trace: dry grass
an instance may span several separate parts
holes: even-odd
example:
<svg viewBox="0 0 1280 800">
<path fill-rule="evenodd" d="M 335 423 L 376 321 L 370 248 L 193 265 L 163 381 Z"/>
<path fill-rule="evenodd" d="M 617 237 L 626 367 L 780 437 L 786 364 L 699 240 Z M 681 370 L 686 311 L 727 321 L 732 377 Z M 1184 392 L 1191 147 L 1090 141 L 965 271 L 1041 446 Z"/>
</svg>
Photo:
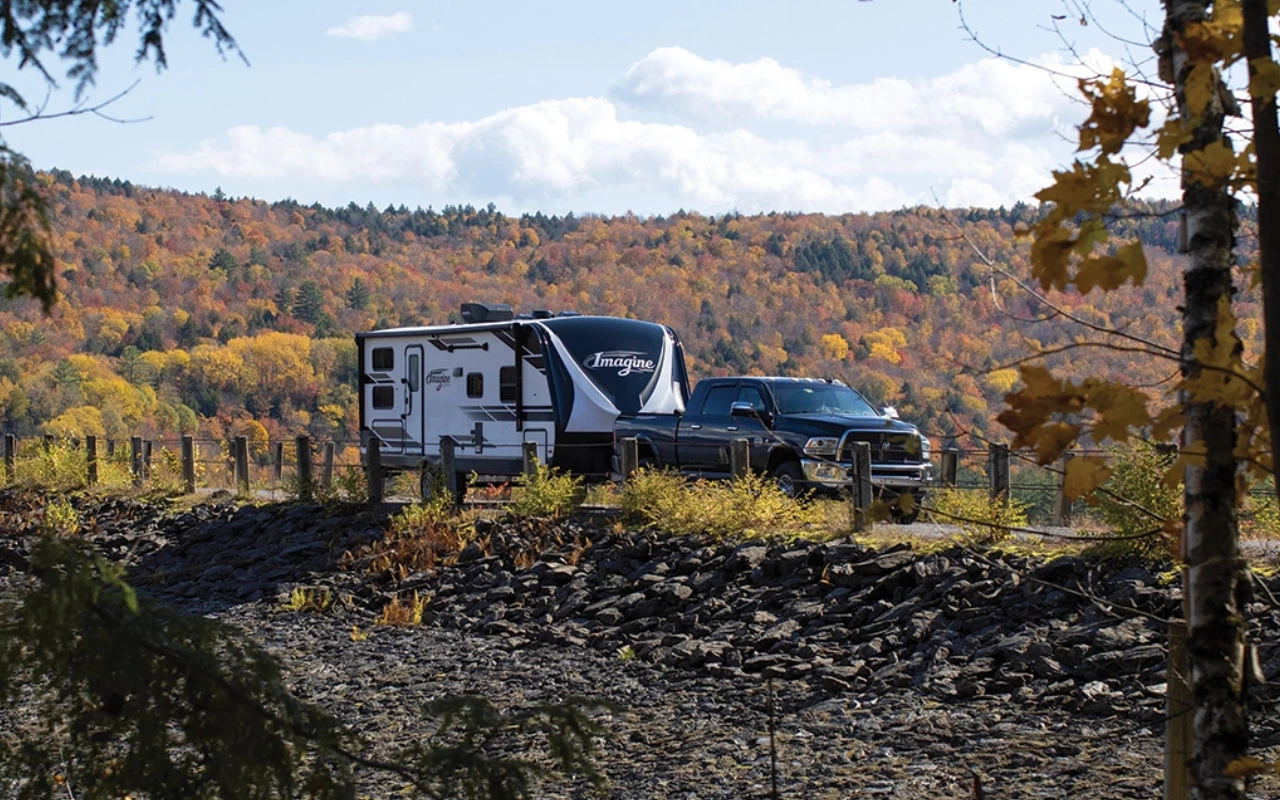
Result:
<svg viewBox="0 0 1280 800">
<path fill-rule="evenodd" d="M 473 539 L 473 523 L 465 517 L 455 517 L 444 503 L 413 504 L 390 519 L 388 531 L 382 540 L 362 547 L 348 557 L 347 562 L 364 562 L 371 573 L 390 573 L 396 580 L 402 580 L 413 573 L 432 570 L 440 563 L 449 563 Z"/>
<path fill-rule="evenodd" d="M 375 624 L 386 626 L 416 626 L 420 624 L 431 596 L 421 597 L 418 592 L 413 591 L 411 598 L 405 599 L 398 595 L 394 596 L 391 601 L 385 604 Z"/>
</svg>

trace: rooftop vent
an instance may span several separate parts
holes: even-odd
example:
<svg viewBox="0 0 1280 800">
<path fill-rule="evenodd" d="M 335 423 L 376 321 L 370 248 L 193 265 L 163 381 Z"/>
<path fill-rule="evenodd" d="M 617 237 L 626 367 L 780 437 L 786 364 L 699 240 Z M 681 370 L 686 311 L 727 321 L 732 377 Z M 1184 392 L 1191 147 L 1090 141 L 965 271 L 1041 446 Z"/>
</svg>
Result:
<svg viewBox="0 0 1280 800">
<path fill-rule="evenodd" d="M 502 322 L 512 320 L 515 316 L 511 305 L 506 304 L 463 303 L 461 307 L 461 315 L 464 323 Z"/>
</svg>

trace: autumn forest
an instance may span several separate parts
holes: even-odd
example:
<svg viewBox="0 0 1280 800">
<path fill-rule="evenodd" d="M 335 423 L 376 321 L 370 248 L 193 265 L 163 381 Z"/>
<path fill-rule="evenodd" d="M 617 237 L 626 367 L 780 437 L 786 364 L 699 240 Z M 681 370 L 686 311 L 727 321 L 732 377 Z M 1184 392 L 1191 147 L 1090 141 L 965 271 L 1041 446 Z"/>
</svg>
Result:
<svg viewBox="0 0 1280 800">
<path fill-rule="evenodd" d="M 668 323 L 683 339 L 692 377 L 744 373 L 842 377 L 877 403 L 890 404 L 939 440 L 1008 436 L 993 419 L 1018 377 L 1013 365 L 1042 350 L 1053 365 L 1141 386 L 1165 404 L 1178 366 L 1088 344 L 1099 337 L 1060 312 L 1178 348 L 1179 224 L 1175 208 L 1153 204 L 1116 223 L 1116 241 L 1136 234 L 1145 244 L 1150 271 L 1144 284 L 1107 293 L 1035 295 L 1028 291 L 1028 242 L 1017 233 L 1037 218 L 1036 207 L 942 210 L 927 208 L 834 216 L 792 213 L 710 216 L 683 212 L 664 217 L 509 216 L 494 208 L 448 207 L 441 210 L 348 206 L 340 209 L 190 194 L 56 172 L 40 175 L 53 201 L 53 240 L 61 298 L 47 318 L 34 300 L 11 300 L 0 305 L 0 430 L 13 433 L 167 438 L 183 432 L 218 439 L 251 427 L 274 440 L 306 432 L 320 439 L 352 440 L 356 427 L 354 331 L 457 320 L 462 301 L 508 302 L 519 311 L 546 309 L 626 316 Z M 1239 286 L 1240 334 L 1255 353 L 1260 335 L 1257 289 Z M 1246 208 L 1242 252 L 1253 248 Z"/>
</svg>

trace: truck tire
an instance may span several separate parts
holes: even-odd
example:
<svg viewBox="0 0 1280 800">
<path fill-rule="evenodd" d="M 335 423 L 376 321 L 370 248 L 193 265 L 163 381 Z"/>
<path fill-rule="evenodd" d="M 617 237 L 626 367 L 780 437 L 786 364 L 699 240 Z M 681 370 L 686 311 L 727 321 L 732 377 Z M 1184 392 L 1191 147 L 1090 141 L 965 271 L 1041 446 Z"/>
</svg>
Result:
<svg viewBox="0 0 1280 800">
<path fill-rule="evenodd" d="M 890 515 L 893 522 L 900 525 L 908 525 L 913 523 L 918 519 L 920 512 L 919 506 L 915 506 L 908 512 L 904 512 L 899 506 L 895 505 L 890 510 Z"/>
<path fill-rule="evenodd" d="M 805 493 L 802 487 L 804 479 L 803 471 L 799 463 L 795 461 L 784 461 L 776 466 L 771 473 L 779 488 L 787 497 L 798 498 Z"/>
</svg>

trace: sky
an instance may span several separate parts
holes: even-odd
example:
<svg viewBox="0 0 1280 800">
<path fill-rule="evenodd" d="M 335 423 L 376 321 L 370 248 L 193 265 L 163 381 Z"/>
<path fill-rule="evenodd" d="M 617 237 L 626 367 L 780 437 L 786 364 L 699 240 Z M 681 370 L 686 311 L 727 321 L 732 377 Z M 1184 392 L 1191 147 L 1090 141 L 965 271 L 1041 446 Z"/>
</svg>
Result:
<svg viewBox="0 0 1280 800">
<path fill-rule="evenodd" d="M 642 3 L 421 0 L 223 0 L 223 20 L 245 55 L 223 58 L 188 25 L 194 7 L 185 2 L 167 30 L 168 70 L 133 63 L 136 41 L 123 37 L 100 54 L 101 69 L 84 102 L 95 104 L 133 87 L 100 115 L 53 117 L 0 128 L 4 141 L 36 166 L 189 191 L 328 205 L 434 207 L 493 204 L 506 213 L 661 215 L 676 212 L 865 212 L 923 205 L 998 207 L 1028 200 L 1074 157 L 1076 127 L 1086 116 L 1072 75 L 1120 64 L 1155 72 L 1147 42 L 1162 18 L 1158 0 L 1091 0 L 1093 18 L 1083 26 L 1080 0 L 734 0 L 652 0 Z M 49 95 L 38 75 L 8 58 L 5 77 L 49 115 L 74 107 L 73 83 L 49 60 L 60 86 Z M 1176 194 L 1176 178 L 1159 172 L 1147 192 L 1163 197 Z M 0 122 L 22 117 L 12 106 L 0 106 Z"/>
</svg>

